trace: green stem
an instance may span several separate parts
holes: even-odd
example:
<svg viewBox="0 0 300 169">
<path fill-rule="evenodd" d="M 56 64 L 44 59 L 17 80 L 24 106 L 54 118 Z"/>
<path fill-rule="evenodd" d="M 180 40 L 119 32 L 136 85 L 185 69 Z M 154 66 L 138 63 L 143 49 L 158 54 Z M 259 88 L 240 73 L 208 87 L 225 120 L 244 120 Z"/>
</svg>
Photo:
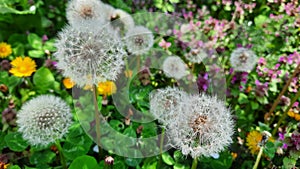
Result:
<svg viewBox="0 0 300 169">
<path fill-rule="evenodd" d="M 160 139 L 160 154 L 159 165 L 162 169 L 162 161 L 163 147 L 165 132 L 165 128 L 162 128 L 162 131 Z"/>
<path fill-rule="evenodd" d="M 262 147 L 264 146 L 260 147 L 260 150 L 258 155 L 256 159 L 256 161 L 253 167 L 253 169 L 257 169 L 258 166 L 260 161 L 261 157 L 262 156 L 264 147 Z"/>
<path fill-rule="evenodd" d="M 235 74 L 233 71 L 232 73 L 229 77 L 226 82 L 227 87 L 229 87 L 232 79 Z"/>
<path fill-rule="evenodd" d="M 287 82 L 274 102 L 270 110 L 265 116 L 265 122 L 269 120 L 268 119 L 272 114 L 276 108 L 279 103 L 281 98 L 284 94 L 290 85 L 290 84 L 300 68 L 300 64 L 299 63 L 292 75 L 288 80 Z M 274 116 L 273 119 L 269 122 L 272 122 L 269 124 L 273 124 L 272 123 L 274 119 Z"/>
<path fill-rule="evenodd" d="M 101 144 L 100 141 L 101 136 L 100 127 L 100 116 L 97 97 L 98 96 L 97 91 L 97 86 L 95 85 L 93 85 L 93 92 L 94 108 L 94 113 L 96 125 L 95 128 L 96 126 L 96 142 L 98 146 L 98 151 L 99 149 L 98 154 L 100 160 L 102 157 L 102 149 L 100 145 Z"/>
<path fill-rule="evenodd" d="M 67 169 L 66 161 L 64 156 L 63 153 L 61 145 L 59 141 L 55 141 L 57 142 L 55 143 L 57 148 L 59 152 L 60 160 L 61 164 L 64 169 Z"/>
<path fill-rule="evenodd" d="M 197 167 L 198 161 L 198 157 L 197 157 L 193 159 L 193 161 L 191 169 L 196 169 Z"/>
<path fill-rule="evenodd" d="M 278 129 L 283 121 L 286 117 L 290 109 L 291 109 L 293 105 L 297 100 L 298 98 L 299 100 L 300 94 L 300 90 L 299 90 L 296 95 L 291 101 L 289 106 L 287 108 L 284 113 L 279 120 L 276 125 L 276 126 L 272 132 L 272 135 L 275 135 Z"/>
</svg>

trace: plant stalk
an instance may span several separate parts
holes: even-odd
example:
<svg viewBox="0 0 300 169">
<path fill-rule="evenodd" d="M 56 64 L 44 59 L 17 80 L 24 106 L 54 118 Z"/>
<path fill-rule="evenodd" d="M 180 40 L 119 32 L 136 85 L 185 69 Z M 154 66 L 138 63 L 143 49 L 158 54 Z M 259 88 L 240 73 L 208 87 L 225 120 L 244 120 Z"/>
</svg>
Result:
<svg viewBox="0 0 300 169">
<path fill-rule="evenodd" d="M 197 167 L 198 161 L 198 157 L 197 157 L 193 159 L 193 161 L 191 169 L 196 169 Z"/>
<path fill-rule="evenodd" d="M 162 131 L 160 139 L 160 156 L 159 161 L 159 165 L 162 169 L 162 157 L 163 151 L 162 153 L 163 149 L 163 147 L 165 132 L 165 128 L 162 128 Z"/>
<path fill-rule="evenodd" d="M 262 147 L 264 146 L 260 147 L 260 150 L 258 155 L 256 159 L 256 161 L 253 167 L 253 169 L 257 169 L 258 166 L 260 161 L 261 157 L 262 156 L 264 147 Z"/>
<path fill-rule="evenodd" d="M 95 128 L 96 126 L 96 142 L 98 146 L 98 151 L 99 149 L 98 154 L 100 160 L 102 157 L 102 149 L 100 145 L 101 145 L 100 138 L 101 138 L 100 125 L 100 119 L 98 103 L 97 95 L 98 97 L 97 90 L 97 86 L 95 85 L 93 85 L 93 93 L 94 109 L 95 109 L 94 112 L 95 120 L 96 124 Z"/>
<path fill-rule="evenodd" d="M 57 148 L 59 152 L 60 160 L 61 164 L 64 169 L 67 169 L 67 166 L 65 158 L 63 154 L 62 148 L 60 142 L 58 141 L 55 142 Z"/>
<path fill-rule="evenodd" d="M 300 96 L 300 90 L 299 90 L 296 95 L 291 101 L 289 106 L 287 108 L 284 113 L 279 120 L 276 125 L 276 126 L 272 132 L 272 135 L 275 135 L 278 129 L 283 121 L 286 117 L 289 111 L 292 107 L 293 105 L 297 100 Z"/>
<path fill-rule="evenodd" d="M 300 64 L 299 63 L 292 75 L 288 80 L 287 82 L 274 102 L 270 110 L 265 116 L 265 122 L 269 120 L 267 118 L 271 116 L 274 111 L 279 103 L 281 98 L 284 94 L 290 85 L 290 84 L 300 68 Z M 273 121 L 272 119 L 271 124 Z"/>
</svg>

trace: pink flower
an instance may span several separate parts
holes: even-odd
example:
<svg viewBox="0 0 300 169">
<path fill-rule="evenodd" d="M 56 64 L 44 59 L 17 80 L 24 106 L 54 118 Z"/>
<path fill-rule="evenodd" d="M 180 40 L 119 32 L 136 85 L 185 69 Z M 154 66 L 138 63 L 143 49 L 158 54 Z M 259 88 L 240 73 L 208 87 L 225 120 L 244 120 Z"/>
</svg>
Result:
<svg viewBox="0 0 300 169">
<path fill-rule="evenodd" d="M 159 43 L 159 46 L 167 50 L 171 45 L 171 43 L 170 42 L 166 42 L 163 38 Z"/>
</svg>

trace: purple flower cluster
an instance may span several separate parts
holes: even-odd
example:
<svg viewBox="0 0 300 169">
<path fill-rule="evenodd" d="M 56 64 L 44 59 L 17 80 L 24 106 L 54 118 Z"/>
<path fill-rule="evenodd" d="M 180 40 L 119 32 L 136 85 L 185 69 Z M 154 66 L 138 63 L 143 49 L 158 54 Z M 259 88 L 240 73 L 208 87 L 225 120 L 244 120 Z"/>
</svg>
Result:
<svg viewBox="0 0 300 169">
<path fill-rule="evenodd" d="M 206 92 L 209 86 L 210 81 L 208 77 L 208 73 L 204 73 L 200 72 L 198 76 L 197 83 L 198 88 L 199 92 L 199 93 L 204 92 Z"/>
<path fill-rule="evenodd" d="M 256 86 L 255 91 L 255 95 L 259 97 L 268 96 L 268 82 L 262 83 L 258 80 L 256 80 L 255 83 Z"/>
</svg>

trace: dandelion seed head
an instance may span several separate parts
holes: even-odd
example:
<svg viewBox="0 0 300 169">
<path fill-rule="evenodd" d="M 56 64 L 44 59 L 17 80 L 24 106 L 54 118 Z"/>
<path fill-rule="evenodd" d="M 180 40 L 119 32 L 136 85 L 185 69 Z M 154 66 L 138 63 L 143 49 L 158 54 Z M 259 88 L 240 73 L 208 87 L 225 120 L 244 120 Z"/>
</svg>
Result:
<svg viewBox="0 0 300 169">
<path fill-rule="evenodd" d="M 76 28 L 71 26 L 67 26 L 59 35 L 58 39 L 56 43 L 57 51 L 54 55 L 58 61 L 57 66 L 58 68 L 63 70 L 63 75 L 72 79 L 78 87 L 83 87 L 87 85 L 91 86 L 95 84 L 96 86 L 99 82 L 103 82 L 108 80 L 115 81 L 118 75 L 121 71 L 124 64 L 123 58 L 126 54 L 122 43 L 117 35 L 112 31 L 105 29 L 97 29 L 90 31 L 89 27 L 96 27 L 95 23 L 90 22 L 89 24 L 87 21 L 86 27 Z"/>
<path fill-rule="evenodd" d="M 176 56 L 170 56 L 165 59 L 163 63 L 163 70 L 167 77 L 175 78 L 176 79 L 180 79 L 187 75 L 187 70 L 186 66 L 184 62 L 180 57 Z"/>
<path fill-rule="evenodd" d="M 177 117 L 177 113 L 179 113 L 182 108 L 183 108 L 181 104 L 187 97 L 187 93 L 177 88 L 174 88 L 168 87 L 164 89 L 159 89 L 154 92 L 150 93 L 150 111 L 158 121 L 167 126 L 170 122 L 171 119 L 172 121 L 176 115 Z"/>
<path fill-rule="evenodd" d="M 71 1 L 70 1 L 67 7 L 66 14 L 68 20 L 71 25 L 79 25 L 83 23 L 83 21 L 87 20 L 91 20 L 98 23 L 105 23 L 105 18 L 107 18 L 107 14 L 106 9 L 103 3 L 99 0 L 73 0 Z"/>
<path fill-rule="evenodd" d="M 247 72 L 252 70 L 257 62 L 257 57 L 253 51 L 249 49 L 241 47 L 236 49 L 231 53 L 230 60 L 230 62 L 233 68 L 237 71 L 243 71 Z"/>
<path fill-rule="evenodd" d="M 134 28 L 135 25 L 134 22 L 133 18 L 126 12 L 120 9 L 113 9 L 115 10 L 110 10 L 110 14 L 109 14 L 111 22 L 112 21 L 117 20 L 122 23 L 125 29 L 125 30 L 129 30 L 133 28 Z"/>
<path fill-rule="evenodd" d="M 185 58 L 191 62 L 194 63 L 200 63 L 208 56 L 207 52 L 203 49 L 191 49 L 191 51 L 185 55 Z"/>
<path fill-rule="evenodd" d="M 17 123 L 19 127 L 18 131 L 23 134 L 24 139 L 28 140 L 29 143 L 33 145 L 47 145 L 54 142 L 58 139 L 60 139 L 67 133 L 68 129 L 72 122 L 72 116 L 69 107 L 65 101 L 58 97 L 50 95 L 41 95 L 31 100 L 24 104 L 20 110 L 17 115 Z"/>
<path fill-rule="evenodd" d="M 193 158 L 201 156 L 206 156 L 208 157 L 218 153 L 221 151 L 232 142 L 231 136 L 233 135 L 234 131 L 233 127 L 233 123 L 230 111 L 223 103 L 213 96 L 213 97 L 202 94 L 203 95 L 190 95 L 188 99 L 184 102 L 185 108 L 183 112 L 178 114 L 178 116 L 171 121 L 173 122 L 168 125 L 168 131 L 167 133 L 172 140 L 172 145 L 180 149 L 182 153 L 186 155 L 190 154 Z"/>
<path fill-rule="evenodd" d="M 130 29 L 129 29 L 125 36 L 125 43 L 126 41 L 128 51 L 134 54 L 143 54 L 147 52 L 152 47 L 154 42 L 154 38 L 152 32 L 148 29 L 142 26 L 136 26 Z"/>
</svg>

